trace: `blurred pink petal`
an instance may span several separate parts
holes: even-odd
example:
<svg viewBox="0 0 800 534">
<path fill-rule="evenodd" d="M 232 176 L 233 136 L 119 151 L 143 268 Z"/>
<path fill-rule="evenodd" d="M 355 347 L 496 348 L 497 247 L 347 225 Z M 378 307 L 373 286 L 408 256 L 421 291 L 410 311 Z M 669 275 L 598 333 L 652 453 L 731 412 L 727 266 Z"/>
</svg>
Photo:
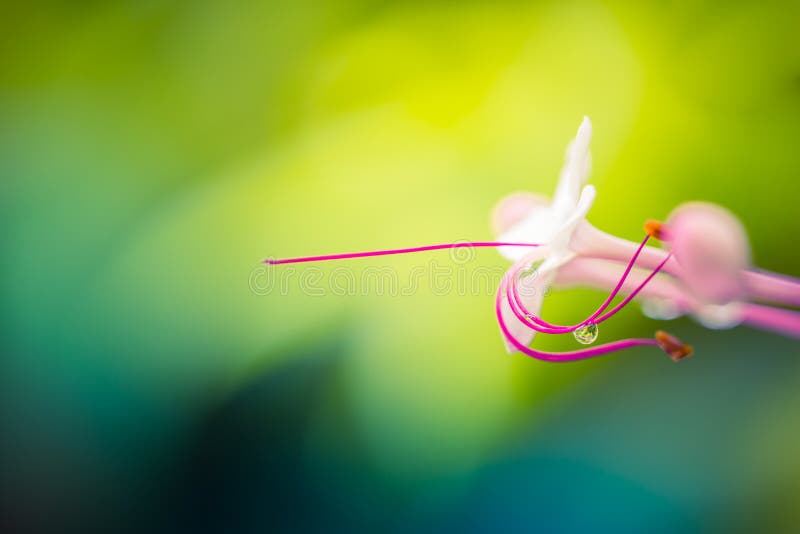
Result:
<svg viewBox="0 0 800 534">
<path fill-rule="evenodd" d="M 694 294 L 710 304 L 722 304 L 745 298 L 747 287 L 743 279 L 742 271 L 750 266 L 750 250 L 746 233 L 742 225 L 734 215 L 721 207 L 706 203 L 693 202 L 681 205 L 672 212 L 667 221 L 670 236 L 667 245 L 683 269 L 681 279 Z"/>
</svg>

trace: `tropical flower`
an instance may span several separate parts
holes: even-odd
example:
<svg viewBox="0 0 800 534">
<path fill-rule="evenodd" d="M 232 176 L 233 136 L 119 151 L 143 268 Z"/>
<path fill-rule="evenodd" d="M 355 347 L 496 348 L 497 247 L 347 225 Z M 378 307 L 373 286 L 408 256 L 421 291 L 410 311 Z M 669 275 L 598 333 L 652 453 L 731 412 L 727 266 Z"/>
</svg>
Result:
<svg viewBox="0 0 800 534">
<path fill-rule="evenodd" d="M 410 253 L 462 247 L 497 247 L 502 255 L 514 262 L 501 281 L 495 300 L 495 313 L 508 350 L 548 361 L 575 361 L 637 346 L 657 346 L 676 361 L 691 355 L 691 348 L 672 335 L 658 330 L 653 338 L 625 339 L 571 351 L 557 353 L 540 351 L 529 347 L 536 332 L 548 334 L 572 334 L 579 343 L 590 344 L 597 338 L 598 324 L 611 318 L 635 298 L 641 298 L 646 314 L 665 320 L 689 313 L 709 328 L 729 328 L 741 323 L 800 339 L 800 313 L 752 301 L 800 307 L 800 280 L 751 268 L 749 243 L 743 226 L 734 216 L 722 208 L 710 204 L 688 203 L 675 210 L 665 225 L 651 221 L 645 225 L 645 237 L 640 244 L 607 234 L 591 225 L 585 218 L 596 196 L 595 187 L 586 184 L 591 167 L 590 144 L 593 126 L 585 116 L 574 139 L 568 146 L 565 161 L 552 200 L 534 193 L 515 193 L 502 200 L 494 210 L 492 218 L 497 240 L 488 242 L 463 242 L 397 249 L 266 260 L 271 265 Z M 608 290 L 608 296 L 594 313 L 574 325 L 555 325 L 540 318 L 544 298 L 551 285 L 564 286 L 580 285 Z M 646 246 L 650 239 L 666 242 L 666 249 Z M 620 294 L 626 298 L 611 308 L 612 301 Z"/>
<path fill-rule="evenodd" d="M 720 207 L 705 203 L 691 203 L 680 206 L 668 219 L 667 225 L 651 222 L 646 225 L 648 236 L 640 245 L 606 234 L 584 220 L 595 196 L 594 187 L 585 184 L 590 168 L 589 142 L 591 137 L 591 123 L 585 117 L 575 138 L 569 145 L 565 163 L 552 201 L 531 193 L 515 193 L 502 200 L 493 213 L 493 225 L 500 241 L 537 242 L 543 246 L 531 252 L 518 248 L 500 248 L 501 254 L 515 262 L 504 278 L 497 295 L 496 313 L 508 352 L 521 351 L 534 357 L 558 361 L 591 357 L 630 346 L 656 344 L 676 360 L 690 354 L 690 349 L 672 336 L 659 331 L 654 339 L 625 340 L 594 348 L 558 354 L 533 350 L 528 347 L 537 332 L 552 334 L 573 333 L 578 342 L 591 343 L 597 336 L 597 323 L 609 318 L 635 297 L 642 297 L 644 313 L 654 318 L 669 319 L 689 313 L 707 328 L 729 328 L 743 323 L 800 338 L 800 315 L 790 311 L 746 302 L 751 298 L 796 305 L 800 299 L 800 283 L 796 280 L 751 269 L 749 245 L 744 227 L 732 214 Z M 542 320 L 539 315 L 550 284 L 591 286 L 610 289 L 610 295 L 597 311 L 585 320 L 574 325 L 553 325 Z M 667 242 L 667 250 L 644 246 L 650 237 Z M 604 312 L 618 293 L 630 295 L 610 312 Z"/>
<path fill-rule="evenodd" d="M 641 292 L 670 259 L 669 255 L 635 288 L 631 289 L 628 298 L 611 310 L 606 311 L 616 295 L 622 291 L 638 257 L 645 251 L 645 245 L 651 237 L 660 237 L 661 225 L 653 224 L 643 242 L 637 247 L 622 276 L 605 301 L 591 316 L 576 325 L 554 325 L 541 319 L 540 312 L 548 288 L 558 277 L 560 269 L 583 257 L 598 259 L 602 254 L 592 257 L 593 245 L 599 241 L 618 246 L 617 239 L 600 232 L 585 220 L 596 195 L 593 185 L 585 185 L 591 166 L 589 147 L 592 130 L 588 117 L 584 117 L 575 138 L 568 146 L 564 165 L 552 201 L 538 195 L 523 193 L 512 194 L 499 203 L 493 214 L 493 224 L 501 242 L 539 243 L 540 247 L 531 252 L 519 247 L 499 247 L 500 253 L 515 262 L 503 278 L 496 297 L 496 315 L 508 352 L 520 351 L 536 358 L 554 361 L 564 361 L 587 358 L 639 345 L 657 345 L 677 361 L 689 355 L 692 349 L 669 334 L 658 332 L 655 338 L 623 340 L 590 348 L 562 353 L 548 353 L 532 349 L 528 346 L 537 332 L 552 334 L 572 333 L 579 342 L 590 345 L 597 338 L 598 324 L 612 316 Z"/>
</svg>

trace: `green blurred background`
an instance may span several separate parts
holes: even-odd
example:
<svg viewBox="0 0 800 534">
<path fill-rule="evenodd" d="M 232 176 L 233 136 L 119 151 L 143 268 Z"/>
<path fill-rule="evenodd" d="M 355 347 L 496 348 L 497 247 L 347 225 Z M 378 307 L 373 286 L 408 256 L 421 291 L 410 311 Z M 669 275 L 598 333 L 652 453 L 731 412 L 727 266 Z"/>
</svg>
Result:
<svg viewBox="0 0 800 534">
<path fill-rule="evenodd" d="M 566 145 L 585 113 L 595 124 L 593 181 L 600 191 L 589 220 L 609 232 L 638 241 L 645 218 L 663 219 L 680 202 L 702 199 L 725 205 L 744 220 L 758 266 L 800 276 L 798 204 L 792 189 L 800 175 L 800 7 L 797 2 L 393 2 L 346 0 L 337 2 L 156 1 L 7 2 L 0 9 L 0 351 L 0 528 L 3 532 L 364 530 L 467 531 L 796 531 L 800 526 L 800 361 L 797 342 L 744 328 L 712 333 L 683 318 L 667 328 L 695 345 L 697 356 L 677 366 L 656 351 L 640 350 L 576 364 L 554 365 L 504 353 L 489 293 L 439 296 L 424 283 L 412 296 L 308 296 L 294 285 L 287 294 L 254 295 L 248 284 L 261 258 L 492 238 L 487 218 L 496 200 L 513 190 L 552 192 Z M 555 321 L 581 319 L 603 296 L 595 290 L 569 290 L 548 296 L 544 311 Z M 600 340 L 649 333 L 663 325 L 644 318 L 635 306 L 601 328 Z M 391 265 L 402 276 L 431 260 L 448 265 L 448 253 L 351 261 L 353 271 Z M 506 265 L 494 250 L 481 250 L 465 269 Z M 574 339 L 538 339 L 537 347 L 574 348 Z"/>
</svg>

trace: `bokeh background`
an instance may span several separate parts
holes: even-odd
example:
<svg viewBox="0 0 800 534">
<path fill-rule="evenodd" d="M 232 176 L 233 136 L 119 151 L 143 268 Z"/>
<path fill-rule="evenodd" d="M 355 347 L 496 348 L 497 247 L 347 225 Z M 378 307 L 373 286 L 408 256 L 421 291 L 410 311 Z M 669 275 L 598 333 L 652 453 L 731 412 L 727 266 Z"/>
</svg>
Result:
<svg viewBox="0 0 800 534">
<path fill-rule="evenodd" d="M 637 241 L 647 218 L 663 219 L 680 202 L 702 199 L 725 205 L 743 219 L 758 266 L 797 276 L 800 79 L 800 7 L 797 2 L 565 1 L 539 2 L 227 1 L 6 2 L 0 10 L 0 352 L 0 522 L 3 532 L 356 531 L 796 531 L 800 526 L 800 355 L 797 342 L 745 328 L 713 333 L 684 318 L 667 328 L 695 345 L 697 356 L 676 366 L 656 350 L 632 351 L 578 364 L 554 365 L 504 353 L 489 293 L 438 295 L 424 283 L 412 295 L 309 296 L 293 285 L 285 294 L 255 295 L 249 276 L 262 258 L 492 238 L 487 218 L 496 200 L 513 190 L 552 192 L 566 145 L 585 113 L 595 124 L 593 181 L 600 191 L 589 221 L 610 232 Z M 544 308 L 555 321 L 581 319 L 603 296 L 595 290 L 553 292 Z M 600 340 L 649 333 L 661 326 L 634 307 L 601 328 Z M 448 253 L 350 261 L 353 272 L 390 265 L 402 276 L 432 260 L 448 265 Z M 480 250 L 465 269 L 506 265 L 494 250 Z M 574 339 L 538 339 L 542 348 L 572 349 Z"/>
</svg>

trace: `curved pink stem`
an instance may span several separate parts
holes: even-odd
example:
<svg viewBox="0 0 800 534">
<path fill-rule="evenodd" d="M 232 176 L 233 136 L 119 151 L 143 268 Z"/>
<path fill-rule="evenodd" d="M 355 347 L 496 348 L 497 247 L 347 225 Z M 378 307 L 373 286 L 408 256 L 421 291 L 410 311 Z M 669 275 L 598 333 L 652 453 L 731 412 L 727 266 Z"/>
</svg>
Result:
<svg viewBox="0 0 800 534">
<path fill-rule="evenodd" d="M 302 257 L 283 259 L 265 259 L 263 263 L 273 265 L 295 263 L 336 260 L 366 257 L 411 253 L 435 250 L 459 248 L 499 247 L 503 246 L 520 247 L 538 247 L 543 245 L 538 244 L 505 242 L 459 242 L 457 243 L 440 244 L 416 247 L 351 253 L 347 253 Z"/>
<path fill-rule="evenodd" d="M 565 362 L 582 360 L 638 346 L 658 346 L 658 342 L 654 339 L 642 338 L 626 339 L 578 350 L 563 352 L 551 352 L 535 350 L 519 342 L 510 332 L 502 315 L 501 306 L 503 295 L 506 291 L 510 273 L 506 273 L 502 280 L 496 296 L 495 305 L 495 311 L 500 328 L 503 334 L 516 349 L 529 356 L 542 360 L 553 362 Z"/>
<path fill-rule="evenodd" d="M 635 298 L 663 267 L 667 260 L 665 260 L 641 282 L 627 297 L 611 310 L 601 315 L 607 304 L 602 306 L 588 318 L 576 325 L 564 326 L 542 326 L 542 321 L 531 314 L 524 306 L 518 293 L 512 287 L 514 277 L 518 269 L 514 270 L 511 275 L 512 281 L 506 291 L 506 298 L 513 313 L 524 325 L 538 332 L 548 334 L 559 334 L 570 333 L 587 324 L 592 323 L 599 324 L 610 318 L 622 309 Z M 610 300 L 623 285 L 629 271 L 626 271 L 615 289 L 611 294 Z"/>
<path fill-rule="evenodd" d="M 594 321 L 610 304 L 620 291 L 636 261 L 651 236 L 647 234 L 629 261 L 618 283 L 598 309 L 589 317 L 583 321 L 574 325 L 557 325 L 549 323 L 531 313 L 524 305 L 517 289 L 517 274 L 520 268 L 514 269 L 509 285 L 508 297 L 510 307 L 526 326 L 543 333 L 558 334 L 572 332 L 591 322 L 601 322 L 612 316 L 629 302 L 633 297 L 626 300 L 609 315 L 600 321 Z M 639 292 L 652 278 L 659 271 L 656 271 L 634 291 L 633 296 Z M 524 316 L 519 317 L 515 305 Z"/>
</svg>

